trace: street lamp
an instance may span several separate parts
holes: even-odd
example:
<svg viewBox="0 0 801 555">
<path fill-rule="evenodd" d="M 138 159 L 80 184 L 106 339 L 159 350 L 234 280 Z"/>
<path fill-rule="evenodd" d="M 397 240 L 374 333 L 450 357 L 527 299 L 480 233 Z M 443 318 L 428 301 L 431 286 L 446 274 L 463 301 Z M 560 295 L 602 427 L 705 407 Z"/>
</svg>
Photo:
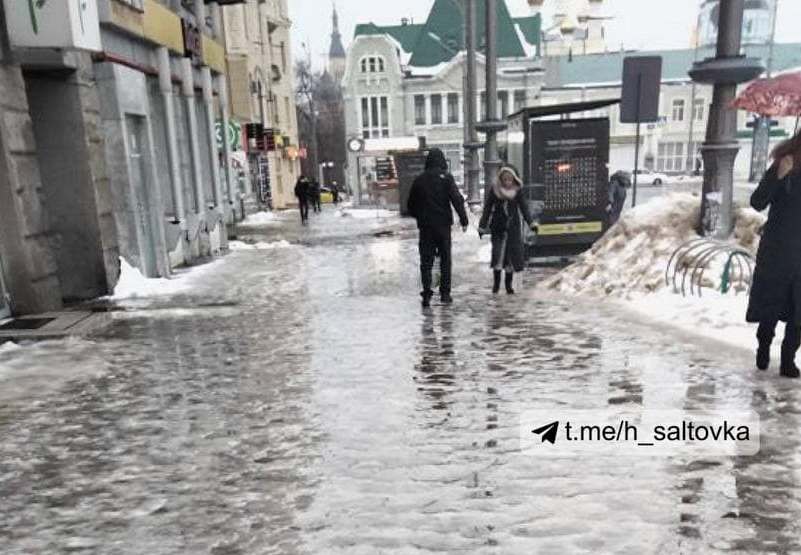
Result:
<svg viewBox="0 0 801 555">
<path fill-rule="evenodd" d="M 737 113 L 730 106 L 736 95 L 737 85 L 755 78 L 765 70 L 760 60 L 740 55 L 744 6 L 744 0 L 721 0 L 720 7 L 716 57 L 696 62 L 689 73 L 693 81 L 714 86 L 706 139 L 701 149 L 704 160 L 704 180 L 699 231 L 706 236 L 714 234 L 727 239 L 733 230 L 733 184 L 734 164 L 739 148 L 737 137 Z"/>
</svg>

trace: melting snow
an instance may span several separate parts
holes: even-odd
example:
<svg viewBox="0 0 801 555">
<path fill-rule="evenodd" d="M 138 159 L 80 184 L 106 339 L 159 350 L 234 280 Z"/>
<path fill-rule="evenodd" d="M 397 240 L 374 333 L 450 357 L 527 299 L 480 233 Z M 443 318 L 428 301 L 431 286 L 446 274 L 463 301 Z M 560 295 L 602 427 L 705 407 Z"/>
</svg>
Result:
<svg viewBox="0 0 801 555">
<path fill-rule="evenodd" d="M 238 225 L 253 227 L 265 226 L 278 223 L 282 220 L 273 212 L 262 211 L 250 215 Z"/>
<path fill-rule="evenodd" d="M 666 269 L 671 256 L 681 245 L 697 237 L 694 229 L 698 221 L 700 198 L 696 195 L 681 193 L 655 199 L 624 214 L 621 220 L 588 252 L 580 256 L 576 262 L 543 283 L 544 287 L 566 293 L 606 298 L 651 320 L 678 327 L 686 331 L 742 347 L 753 344 L 755 327 L 744 322 L 748 295 L 731 293 L 724 295 L 712 288 L 704 288 L 702 297 L 683 296 L 666 283 Z M 764 216 L 749 208 L 737 208 L 734 242 L 755 253 L 759 240 L 759 231 L 766 221 Z M 710 285 L 715 286 L 719 281 L 720 268 L 710 268 Z"/>
</svg>

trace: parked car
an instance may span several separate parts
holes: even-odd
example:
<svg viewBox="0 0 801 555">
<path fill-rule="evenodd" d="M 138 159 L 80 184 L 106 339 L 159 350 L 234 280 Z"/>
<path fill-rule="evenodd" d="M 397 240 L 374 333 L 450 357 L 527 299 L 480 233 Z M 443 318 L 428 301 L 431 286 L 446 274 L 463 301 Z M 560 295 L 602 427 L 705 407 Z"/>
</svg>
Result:
<svg viewBox="0 0 801 555">
<path fill-rule="evenodd" d="M 666 185 L 671 183 L 675 180 L 672 176 L 662 173 L 647 169 L 639 169 L 637 172 L 637 181 L 639 185 L 650 185 L 657 186 Z"/>
</svg>

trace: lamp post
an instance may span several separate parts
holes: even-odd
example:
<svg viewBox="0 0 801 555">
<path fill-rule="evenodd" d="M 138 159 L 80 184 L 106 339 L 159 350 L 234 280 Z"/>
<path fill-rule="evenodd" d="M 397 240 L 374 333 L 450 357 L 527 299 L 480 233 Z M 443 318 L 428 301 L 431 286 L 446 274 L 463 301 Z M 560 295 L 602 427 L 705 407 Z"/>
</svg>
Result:
<svg viewBox="0 0 801 555">
<path fill-rule="evenodd" d="M 484 120 L 476 125 L 476 129 L 486 134 L 484 169 L 485 176 L 484 180 L 485 198 L 490 190 L 501 164 L 498 154 L 497 134 L 507 128 L 506 124 L 498 119 L 497 106 L 498 102 L 497 91 L 497 0 L 485 0 L 485 16 L 486 28 L 485 32 L 486 52 L 486 112 Z"/>
<path fill-rule="evenodd" d="M 468 204 L 473 207 L 482 204 L 479 192 L 479 177 L 480 173 L 478 152 L 482 145 L 478 140 L 476 129 L 476 17 L 476 0 L 465 0 L 465 32 L 466 54 L 466 65 L 464 86 L 465 140 L 466 179 L 468 194 Z"/>
<path fill-rule="evenodd" d="M 764 68 L 760 60 L 740 55 L 744 6 L 744 0 L 721 0 L 716 53 L 716 57 L 696 62 L 689 73 L 693 81 L 713 85 L 713 97 L 705 141 L 701 149 L 704 162 L 704 178 L 700 219 L 698 229 L 703 235 L 715 235 L 721 238 L 728 238 L 733 230 L 733 192 L 734 164 L 739 148 L 737 137 L 737 112 L 729 106 L 735 97 L 738 84 L 751 80 L 761 74 Z"/>
</svg>

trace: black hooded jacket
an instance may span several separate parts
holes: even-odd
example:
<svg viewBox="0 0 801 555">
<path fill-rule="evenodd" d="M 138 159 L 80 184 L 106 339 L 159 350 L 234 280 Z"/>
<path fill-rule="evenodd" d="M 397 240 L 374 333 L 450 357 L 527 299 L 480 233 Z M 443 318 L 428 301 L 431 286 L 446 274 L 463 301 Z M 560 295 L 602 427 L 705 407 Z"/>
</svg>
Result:
<svg viewBox="0 0 801 555">
<path fill-rule="evenodd" d="M 460 224 L 464 227 L 468 225 L 468 220 L 464 204 L 464 199 L 458 189 L 452 176 L 448 171 L 446 159 L 441 150 L 434 148 L 429 153 L 426 160 L 425 172 L 416 178 L 412 186 L 408 202 L 408 211 L 411 216 L 415 217 L 419 228 L 430 227 L 449 227 L 453 225 L 453 214 L 451 206 L 456 210 L 459 216 Z"/>
</svg>

